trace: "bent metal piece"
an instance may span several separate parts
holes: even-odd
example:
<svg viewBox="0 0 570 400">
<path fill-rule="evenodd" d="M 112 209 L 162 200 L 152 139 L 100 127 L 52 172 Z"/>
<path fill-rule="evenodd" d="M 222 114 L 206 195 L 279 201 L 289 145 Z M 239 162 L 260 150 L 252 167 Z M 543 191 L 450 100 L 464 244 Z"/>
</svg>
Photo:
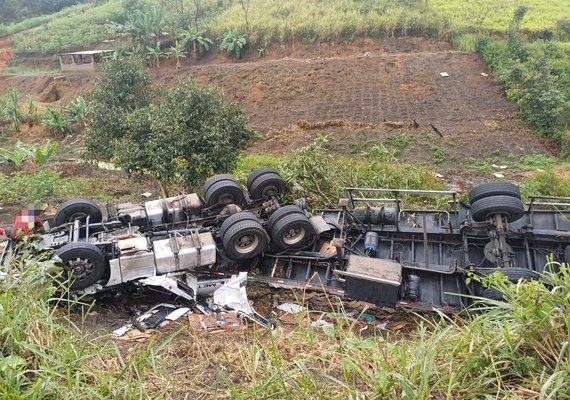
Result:
<svg viewBox="0 0 570 400">
<path fill-rule="evenodd" d="M 473 193 L 473 207 L 459 202 L 456 192 L 362 188 L 347 188 L 338 208 L 320 210 L 311 217 L 304 209 L 285 205 L 277 195 L 258 200 L 246 199 L 239 205 L 218 203 L 207 207 L 199 194 L 180 195 L 139 204 L 124 204 L 109 206 L 106 220 L 95 222 L 76 220 L 49 230 L 40 238 L 43 248 L 56 250 L 73 243 L 87 243 L 98 248 L 105 256 L 105 273 L 93 286 L 77 289 L 87 292 L 116 289 L 129 282 L 162 287 L 191 302 L 206 289 L 211 292 L 237 271 L 249 270 L 249 279 L 277 286 L 322 290 L 383 305 L 456 312 L 471 304 L 470 296 L 484 295 L 480 284 L 467 279 L 470 273 L 484 275 L 491 271 L 516 268 L 542 274 L 550 254 L 559 262 L 570 262 L 570 198 L 531 197 L 524 210 L 515 185 L 487 184 Z M 419 195 L 423 205 L 426 198 L 443 197 L 449 204 L 436 209 L 407 207 Z M 225 175 L 211 180 L 206 190 L 210 193 L 222 181 L 232 192 L 237 190 L 237 181 Z M 3 267 L 7 267 L 15 247 L 10 243 L 4 254 Z M 253 176 L 252 182 L 258 180 L 257 176 L 273 177 L 276 171 L 263 169 Z M 310 232 L 306 240 L 300 241 L 302 232 Z"/>
</svg>

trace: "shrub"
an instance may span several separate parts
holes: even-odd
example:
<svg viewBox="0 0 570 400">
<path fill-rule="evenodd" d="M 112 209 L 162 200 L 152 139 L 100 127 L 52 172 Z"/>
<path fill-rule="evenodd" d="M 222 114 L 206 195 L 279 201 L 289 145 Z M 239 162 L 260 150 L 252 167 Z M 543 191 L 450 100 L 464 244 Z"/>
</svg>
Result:
<svg viewBox="0 0 570 400">
<path fill-rule="evenodd" d="M 226 51 L 228 55 L 235 57 L 236 59 L 240 59 L 242 54 L 243 49 L 247 44 L 247 39 L 245 34 L 241 34 L 238 30 L 232 30 L 224 33 L 220 38 L 220 42 L 219 49 L 222 51 Z"/>
<path fill-rule="evenodd" d="M 86 137 L 86 145 L 91 158 L 111 160 L 119 167 L 129 173 L 150 174 L 163 184 L 181 178 L 191 190 L 212 173 L 225 172 L 234 168 L 240 151 L 246 147 L 253 136 L 253 132 L 246 127 L 246 119 L 242 110 L 234 104 L 225 105 L 223 97 L 215 88 L 200 88 L 191 80 L 183 81 L 177 80 L 171 90 L 161 93 L 151 90 L 149 76 L 140 63 L 131 60 L 126 62 L 114 61 L 104 67 L 101 76 L 92 93 L 93 98 L 88 111 L 89 128 Z"/>
</svg>

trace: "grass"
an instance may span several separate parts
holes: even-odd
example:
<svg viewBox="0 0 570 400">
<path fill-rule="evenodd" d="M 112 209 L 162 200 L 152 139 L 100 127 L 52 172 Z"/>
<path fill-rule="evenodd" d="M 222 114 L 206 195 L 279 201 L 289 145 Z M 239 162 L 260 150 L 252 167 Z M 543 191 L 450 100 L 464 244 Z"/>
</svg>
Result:
<svg viewBox="0 0 570 400">
<path fill-rule="evenodd" d="M 425 35 L 429 37 L 445 37 L 447 27 L 445 19 L 439 18 L 433 11 L 426 9 L 421 0 L 410 0 L 400 1 L 386 0 L 381 2 L 342 0 L 325 0 L 318 2 L 300 2 L 293 0 L 250 0 L 247 26 L 244 12 L 238 2 L 214 18 L 209 25 L 212 36 L 219 36 L 224 32 L 234 28 L 246 33 L 249 26 L 250 40 L 255 45 L 274 42 L 286 43 L 295 41 L 308 42 L 345 40 L 361 36 L 377 37 L 403 35 Z"/>
<path fill-rule="evenodd" d="M 529 12 L 522 25 L 523 30 L 535 32 L 545 29 L 555 29 L 557 21 L 566 16 L 570 16 L 570 3 L 563 1 L 526 0 L 522 2 L 515 0 L 475 0 L 471 1 L 451 0 L 425 0 L 429 7 L 446 16 L 452 20 L 455 29 L 462 30 L 496 32 L 505 32 L 516 8 L 520 3 L 529 6 Z"/>
<path fill-rule="evenodd" d="M 27 267 L 18 274 L 0 282 L 0 322 L 3 328 L 0 332 L 0 395 L 5 398 L 103 399 L 186 398 L 190 393 L 193 398 L 280 399 L 355 399 L 408 398 L 412 399 L 455 398 L 563 399 L 570 397 L 570 349 L 567 344 L 570 325 L 570 271 L 562 265 L 558 274 L 547 274 L 548 287 L 538 280 L 525 284 L 509 285 L 499 277 L 493 277 L 488 284 L 506 294 L 507 302 L 490 301 L 484 306 L 478 304 L 463 318 L 434 314 L 421 317 L 419 327 L 406 335 L 375 330 L 369 325 L 367 330 L 347 319 L 343 309 L 336 309 L 337 319 L 333 326 L 322 329 L 300 324 L 293 328 L 279 327 L 273 332 L 252 328 L 244 332 L 219 333 L 215 335 L 192 331 L 186 322 L 178 322 L 173 334 L 163 333 L 145 343 L 120 346 L 106 335 L 87 334 L 80 328 L 89 317 L 90 305 L 56 300 L 54 285 L 40 279 L 51 264 L 41 263 L 28 252 L 14 264 Z"/>
<path fill-rule="evenodd" d="M 37 67 L 31 67 L 15 65 L 16 66 L 10 66 L 4 69 L 0 75 L 43 75 L 41 76 L 48 75 L 60 75 L 61 71 L 58 69 L 45 69 Z"/>
<path fill-rule="evenodd" d="M 115 0 L 98 4 L 82 4 L 67 8 L 58 13 L 52 15 L 50 19 L 46 20 L 42 17 L 36 17 L 39 25 L 22 30 L 13 37 L 16 52 L 21 55 L 28 54 L 39 54 L 43 55 L 54 54 L 67 51 L 80 50 L 99 44 L 106 39 L 113 39 L 115 35 L 107 20 L 120 20 L 123 16 L 123 2 Z"/>
</svg>

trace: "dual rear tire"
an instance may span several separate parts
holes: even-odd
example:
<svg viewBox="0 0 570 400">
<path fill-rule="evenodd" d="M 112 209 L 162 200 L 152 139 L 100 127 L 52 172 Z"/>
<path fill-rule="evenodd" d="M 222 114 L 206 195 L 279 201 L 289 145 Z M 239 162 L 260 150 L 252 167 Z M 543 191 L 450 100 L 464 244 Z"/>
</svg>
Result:
<svg viewBox="0 0 570 400">
<path fill-rule="evenodd" d="M 524 214 L 524 206 L 521 200 L 520 188 L 516 185 L 508 182 L 492 182 L 475 187 L 469 194 L 471 206 L 471 216 L 474 221 L 479 222 L 485 221 L 493 215 L 500 214 L 506 216 L 508 222 L 513 222 L 521 218 Z"/>
</svg>

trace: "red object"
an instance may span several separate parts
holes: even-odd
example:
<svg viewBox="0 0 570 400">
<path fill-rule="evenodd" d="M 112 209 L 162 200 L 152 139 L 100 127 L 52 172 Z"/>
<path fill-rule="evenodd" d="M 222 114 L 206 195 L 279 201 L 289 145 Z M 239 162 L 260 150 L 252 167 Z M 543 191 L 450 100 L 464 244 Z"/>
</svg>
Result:
<svg viewBox="0 0 570 400">
<path fill-rule="evenodd" d="M 28 215 L 26 211 L 23 211 L 22 215 L 17 216 L 12 229 L 11 238 L 16 239 L 21 239 L 26 236 L 34 234 L 43 231 L 43 224 L 39 216 L 35 215 Z"/>
<path fill-rule="evenodd" d="M 5 230 L 2 228 L 0 228 L 0 235 L 4 235 L 5 234 Z"/>
</svg>

